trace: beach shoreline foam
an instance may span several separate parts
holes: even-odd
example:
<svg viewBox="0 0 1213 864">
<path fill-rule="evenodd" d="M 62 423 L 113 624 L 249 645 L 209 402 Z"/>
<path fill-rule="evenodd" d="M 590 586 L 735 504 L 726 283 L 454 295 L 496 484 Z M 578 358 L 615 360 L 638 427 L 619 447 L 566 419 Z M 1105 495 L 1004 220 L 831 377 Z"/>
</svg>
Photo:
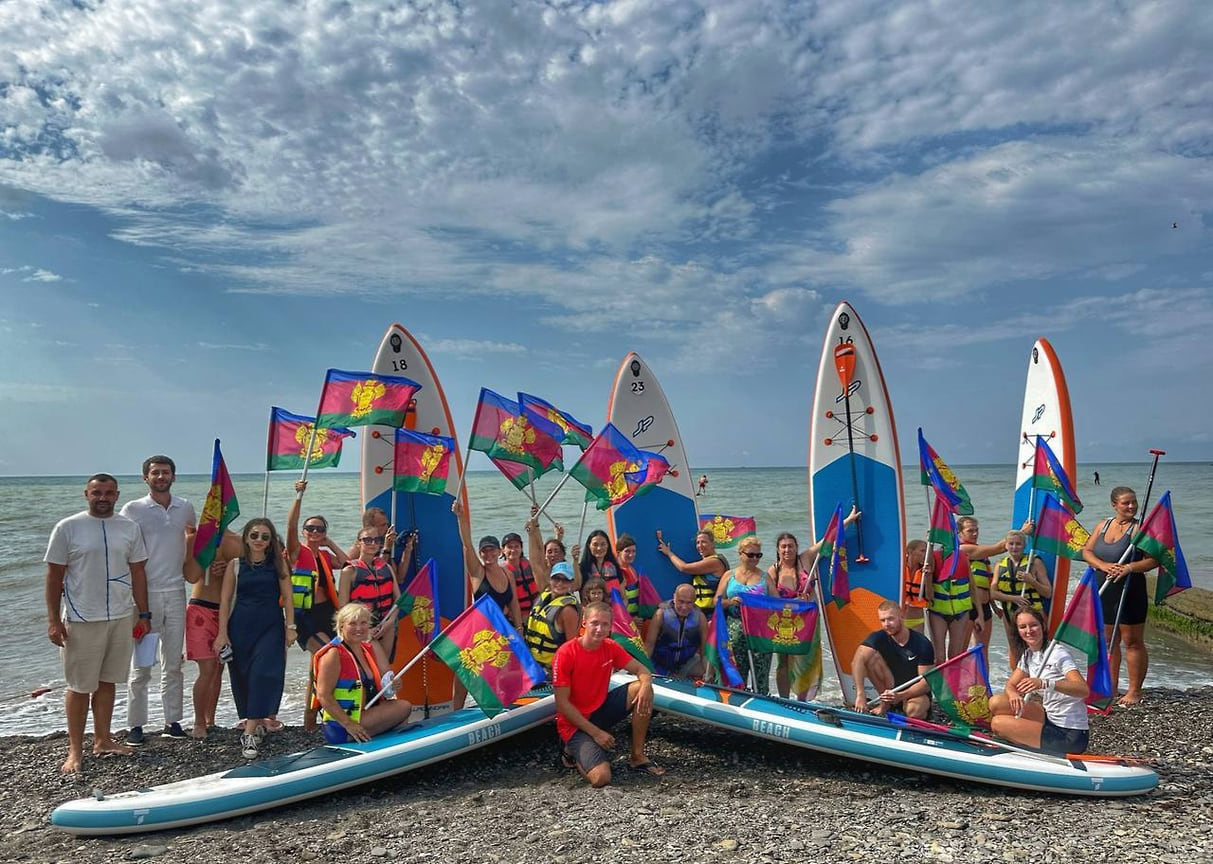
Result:
<svg viewBox="0 0 1213 864">
<path fill-rule="evenodd" d="M 152 739 L 131 758 L 87 758 L 84 778 L 63 778 L 58 769 L 66 750 L 65 735 L 0 738 L 0 752 L 11 778 L 0 793 L 0 861 L 118 861 L 161 856 L 186 864 L 232 860 L 255 862 L 333 861 L 347 858 L 423 861 L 662 862 L 695 859 L 759 862 L 792 860 L 1063 861 L 1187 861 L 1207 859 L 1213 846 L 1203 828 L 1213 797 L 1213 686 L 1180 691 L 1147 688 L 1144 705 L 1093 720 L 1092 750 L 1147 759 L 1160 777 L 1160 787 L 1144 797 L 1103 800 L 1031 794 L 840 759 L 662 716 L 653 721 L 650 755 L 671 772 L 660 782 L 618 767 L 615 786 L 593 791 L 574 774 L 556 769 L 554 734 L 548 726 L 465 756 L 347 791 L 254 815 L 180 830 L 115 838 L 77 838 L 49 826 L 50 811 L 62 802 L 101 791 L 111 793 L 220 771 L 241 764 L 236 730 L 214 730 L 206 743 Z M 262 745 L 267 756 L 312 746 L 316 738 L 290 727 Z"/>
</svg>

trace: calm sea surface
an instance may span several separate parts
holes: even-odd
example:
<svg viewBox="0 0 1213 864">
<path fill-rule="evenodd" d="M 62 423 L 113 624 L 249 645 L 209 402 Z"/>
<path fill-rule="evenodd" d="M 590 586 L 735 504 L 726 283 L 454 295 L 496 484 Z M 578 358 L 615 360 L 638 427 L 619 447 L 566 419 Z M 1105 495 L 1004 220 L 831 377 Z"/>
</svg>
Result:
<svg viewBox="0 0 1213 864">
<path fill-rule="evenodd" d="M 42 734 L 65 728 L 59 652 L 46 638 L 43 557 L 49 532 L 57 520 L 84 509 L 83 478 L 0 478 L 0 527 L 5 541 L 0 548 L 0 591 L 16 615 L 0 648 L 0 734 Z M 766 549 L 773 550 L 775 535 L 786 530 L 808 540 L 806 474 L 803 468 L 719 469 L 708 471 L 710 493 L 700 504 L 701 511 L 756 517 Z M 1213 466 L 1205 463 L 1164 463 L 1159 466 L 1151 503 L 1171 488 L 1183 547 L 1196 585 L 1213 590 Z M 473 473 L 467 478 L 474 535 L 521 531 L 530 502 L 496 473 Z M 311 476 L 303 513 L 324 513 L 331 523 L 330 535 L 347 545 L 354 537 L 360 513 L 358 476 L 353 473 L 315 472 Z M 992 542 L 1009 523 L 1014 479 L 1011 467 L 1001 466 L 957 466 L 982 521 L 982 539 Z M 1165 634 L 1147 631 L 1151 652 L 1148 685 L 1182 687 L 1213 683 L 1213 665 L 1208 656 Z M 1087 506 L 1080 518 L 1089 529 L 1110 513 L 1106 492 L 1116 485 L 1130 485 L 1143 497 L 1148 464 L 1088 464 L 1079 471 L 1079 492 Z M 306 666 L 304 653 L 292 648 L 282 718 L 299 723 Z M 907 529 L 911 537 L 924 535 L 928 508 L 914 469 L 907 468 Z M 566 525 L 569 542 L 576 539 L 582 512 L 575 482 L 562 491 L 548 511 Z M 261 512 L 263 475 L 236 475 L 234 479 L 243 514 L 233 528 Z M 296 476 L 283 472 L 272 476 L 268 513 L 282 529 Z M 173 489 L 201 507 L 210 477 L 183 474 Z M 994 686 L 1001 684 L 1007 650 L 998 632 L 990 660 Z M 146 493 L 139 477 L 120 477 L 121 503 Z M 226 689 L 220 704 L 220 721 L 235 724 L 235 711 Z M 193 720 L 189 698 L 195 664 L 186 663 L 186 726 Z M 113 727 L 125 728 L 125 694 L 120 686 Z M 837 683 L 829 680 L 832 664 L 828 661 L 824 700 L 838 700 Z M 591 509 L 584 531 L 606 526 L 604 516 Z M 153 724 L 160 722 L 157 687 L 153 684 L 150 709 Z M 536 484 L 541 500 L 557 481 L 549 475 Z M 33 699 L 29 693 L 45 686 L 52 692 Z M 1102 487 L 1092 486 L 1092 472 L 1100 471 Z"/>
</svg>

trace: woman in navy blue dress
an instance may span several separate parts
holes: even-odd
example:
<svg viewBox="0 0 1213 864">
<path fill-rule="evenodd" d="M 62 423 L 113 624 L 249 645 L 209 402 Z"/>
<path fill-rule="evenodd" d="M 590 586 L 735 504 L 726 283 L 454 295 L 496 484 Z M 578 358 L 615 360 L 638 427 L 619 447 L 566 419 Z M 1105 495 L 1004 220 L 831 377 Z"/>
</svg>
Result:
<svg viewBox="0 0 1213 864">
<path fill-rule="evenodd" d="M 257 731 L 265 718 L 273 717 L 279 710 L 284 684 L 287 647 L 294 641 L 296 632 L 290 577 L 282 552 L 282 544 L 273 525 L 268 519 L 254 518 L 247 523 L 242 531 L 243 555 L 229 563 L 224 576 L 220 602 L 219 631 L 214 643 L 217 653 L 227 646 L 231 647 L 230 680 L 238 715 L 244 722 L 244 732 L 241 737 L 242 753 L 246 759 L 258 756 Z"/>
</svg>

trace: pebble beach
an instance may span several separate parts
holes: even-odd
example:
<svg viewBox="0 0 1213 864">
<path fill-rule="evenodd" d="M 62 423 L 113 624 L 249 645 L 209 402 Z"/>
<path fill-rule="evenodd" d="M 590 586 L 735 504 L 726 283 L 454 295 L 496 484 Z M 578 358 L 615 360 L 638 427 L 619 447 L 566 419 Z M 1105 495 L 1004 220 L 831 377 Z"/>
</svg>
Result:
<svg viewBox="0 0 1213 864">
<path fill-rule="evenodd" d="M 594 791 L 575 774 L 556 767 L 553 729 L 544 727 L 464 756 L 358 788 L 253 815 L 181 830 L 113 838 L 80 838 L 52 829 L 48 817 L 57 804 L 100 791 L 111 793 L 221 771 L 242 763 L 236 730 L 215 730 L 204 743 L 153 738 L 131 757 L 86 758 L 84 777 L 70 778 L 58 773 L 66 748 L 65 735 L 0 738 L 0 750 L 10 778 L 0 796 L 0 862 L 101 862 L 159 859 L 187 864 L 407 860 L 411 862 L 642 862 L 923 861 L 1190 862 L 1210 859 L 1213 849 L 1213 686 L 1180 691 L 1147 688 L 1143 705 L 1092 719 L 1091 751 L 1144 758 L 1160 777 L 1160 786 L 1148 795 L 1124 799 L 1092 799 L 1032 794 L 871 765 L 718 730 L 664 714 L 653 719 L 649 755 L 669 771 L 662 779 L 631 773 L 618 761 L 614 785 Z M 262 743 L 265 756 L 312 747 L 316 738 L 290 726 Z"/>
</svg>

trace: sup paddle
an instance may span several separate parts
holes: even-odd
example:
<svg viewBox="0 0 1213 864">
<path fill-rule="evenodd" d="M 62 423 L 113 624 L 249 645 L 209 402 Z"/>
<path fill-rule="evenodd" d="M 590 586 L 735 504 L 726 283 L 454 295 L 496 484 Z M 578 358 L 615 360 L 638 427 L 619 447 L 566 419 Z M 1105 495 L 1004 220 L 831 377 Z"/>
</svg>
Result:
<svg viewBox="0 0 1213 864">
<path fill-rule="evenodd" d="M 841 385 L 844 404 L 845 418 L 853 497 L 853 507 L 863 511 L 859 496 L 857 470 L 855 459 L 853 424 L 850 401 L 851 385 L 854 377 L 855 351 L 853 344 L 849 337 L 845 341 L 841 341 L 834 349 L 835 366 Z M 855 563 L 866 563 L 871 560 L 864 554 L 862 526 L 861 522 L 856 525 L 856 532 L 858 552 Z"/>
</svg>

